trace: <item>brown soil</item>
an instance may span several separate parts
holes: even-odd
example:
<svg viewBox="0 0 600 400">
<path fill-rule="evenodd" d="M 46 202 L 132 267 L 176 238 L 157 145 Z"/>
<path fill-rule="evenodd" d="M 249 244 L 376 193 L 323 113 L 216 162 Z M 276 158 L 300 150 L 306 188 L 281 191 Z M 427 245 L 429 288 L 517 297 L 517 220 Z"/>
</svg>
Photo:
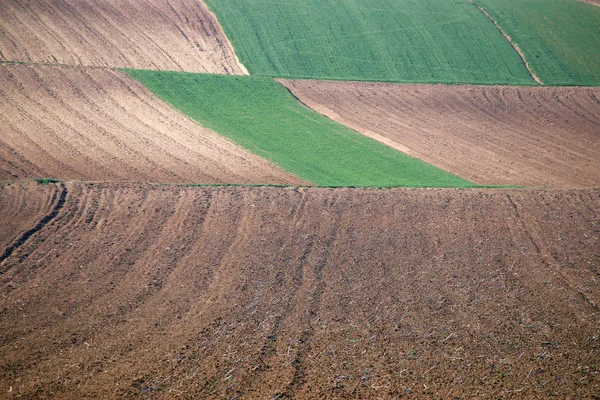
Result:
<svg viewBox="0 0 600 400">
<path fill-rule="evenodd" d="M 405 395 L 409 398 L 594 398 L 600 391 L 600 189 L 556 190 L 470 190 L 219 188 L 168 187 L 133 184 L 71 184 L 55 189 L 68 194 L 57 215 L 0 264 L 0 398 L 394 398 Z M 0 189 L 0 199 L 30 197 L 31 187 L 10 186 Z M 25 222 L 39 219 L 39 212 L 20 216 Z M 40 186 L 40 202 L 47 203 L 48 189 Z M 0 226 L 10 216 L 0 212 Z"/>
<path fill-rule="evenodd" d="M 600 0 L 578 0 L 580 1 L 597 6 L 600 6 Z"/>
<path fill-rule="evenodd" d="M 198 0 L 93 0 L 1 0 L 0 5 L 0 60 L 67 64 L 72 65 L 101 66 L 217 73 L 240 74 L 247 73 L 244 67 L 240 65 L 219 23 L 203 2 Z"/>
<path fill-rule="evenodd" d="M 158 99 L 140 84 L 122 73 L 104 69 L 14 65 L 0 65 L 0 180 L 22 179 L 36 177 L 49 177 L 70 180 L 148 181 L 155 182 L 204 183 L 278 183 L 293 184 L 301 181 L 210 130 L 203 128 Z"/>
<path fill-rule="evenodd" d="M 35 183 L 15 183 L 11 184 L 5 183 L 0 185 L 0 259 L 5 249 L 11 247 L 19 237 L 23 233 L 36 225 L 45 215 L 49 214 L 58 201 L 59 197 L 59 192 L 56 185 L 42 185 Z"/>
<path fill-rule="evenodd" d="M 319 112 L 364 134 L 465 178 L 481 184 L 569 187 L 596 187 L 600 185 L 600 88 L 498 87 L 481 87 L 434 85 L 408 85 L 377 83 L 297 81 L 281 80 L 303 102 Z"/>
</svg>

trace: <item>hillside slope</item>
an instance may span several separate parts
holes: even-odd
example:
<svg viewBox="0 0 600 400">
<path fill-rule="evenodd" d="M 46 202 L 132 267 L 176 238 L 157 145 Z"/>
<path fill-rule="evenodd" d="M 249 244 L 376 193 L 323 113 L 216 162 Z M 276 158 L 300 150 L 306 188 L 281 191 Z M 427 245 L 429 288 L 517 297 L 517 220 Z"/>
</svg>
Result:
<svg viewBox="0 0 600 400">
<path fill-rule="evenodd" d="M 419 85 L 281 80 L 305 104 L 331 118 L 377 140 L 479 184 L 567 187 L 600 187 L 600 88 L 495 87 Z"/>
<path fill-rule="evenodd" d="M 136 181 L 196 183 L 301 183 L 301 181 L 212 131 L 198 125 L 152 95 L 141 85 L 122 73 L 104 69 L 94 69 L 15 65 L 0 65 L 0 176 L 0 180 L 7 180 L 48 177 L 70 180 Z"/>
<path fill-rule="evenodd" d="M 97 0 L 93 1 L 69 0 L 2 0 L 0 4 L 0 60 L 94 66 L 119 67 L 236 74 L 246 73 L 245 68 L 239 64 L 228 41 L 216 19 L 202 1 L 188 0 Z"/>
<path fill-rule="evenodd" d="M 432 398 L 500 397 L 584 397 L 599 391 L 600 213 L 600 190 L 386 190 L 246 188 L 203 188 L 74 183 L 65 185 L 68 195 L 57 216 L 0 265 L 0 393 L 17 396 L 64 398 L 275 398 L 390 398 L 403 395 Z"/>
</svg>

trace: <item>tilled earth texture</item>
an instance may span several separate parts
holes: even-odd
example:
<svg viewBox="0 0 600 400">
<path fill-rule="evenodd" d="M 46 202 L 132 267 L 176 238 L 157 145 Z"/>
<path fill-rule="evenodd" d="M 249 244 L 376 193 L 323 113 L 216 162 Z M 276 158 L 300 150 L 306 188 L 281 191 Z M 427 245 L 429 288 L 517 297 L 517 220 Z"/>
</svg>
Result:
<svg viewBox="0 0 600 400">
<path fill-rule="evenodd" d="M 245 68 L 240 65 L 214 14 L 210 12 L 202 1 L 190 0 L 96 0 L 92 1 L 72 0 L 1 0 L 0 5 L 0 60 L 76 65 L 137 68 L 144 69 L 179 70 L 194 72 L 245 74 Z"/>
<path fill-rule="evenodd" d="M 377 83 L 281 80 L 305 104 L 331 118 L 390 146 L 479 184 L 568 187 L 597 187 L 600 183 L 600 88 L 552 87 L 487 87 L 432 85 L 404 85 Z"/>
<path fill-rule="evenodd" d="M 467 189 L 320 189 L 158 186 L 135 184 L 97 184 L 65 183 L 54 188 L 65 199 L 41 225 L 25 242 L 0 264 L 0 398 L 159 398 L 442 398 L 592 398 L 600 392 L 599 364 L 600 360 L 600 190 Z M 31 195 L 32 187 L 16 184 L 0 188 L 0 204 Z M 51 188 L 39 186 L 39 203 L 50 204 Z M 40 218 L 36 210 L 14 214 L 25 222 Z M 2 211 L 0 225 L 14 217 Z"/>
<path fill-rule="evenodd" d="M 293 184 L 301 181 L 212 131 L 200 126 L 149 93 L 146 88 L 122 73 L 105 69 L 15 65 L 0 65 L 0 181 L 8 180 L 49 177 L 70 180 L 137 181 L 195 183 L 270 183 Z"/>
</svg>

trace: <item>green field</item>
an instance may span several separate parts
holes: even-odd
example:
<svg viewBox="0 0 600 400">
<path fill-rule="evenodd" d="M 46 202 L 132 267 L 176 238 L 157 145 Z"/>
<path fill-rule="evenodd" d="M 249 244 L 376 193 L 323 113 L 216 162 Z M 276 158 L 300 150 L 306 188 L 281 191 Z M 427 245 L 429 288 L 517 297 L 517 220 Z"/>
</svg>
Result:
<svg viewBox="0 0 600 400">
<path fill-rule="evenodd" d="M 496 20 L 503 29 L 520 48 L 533 71 L 545 84 L 558 85 L 600 85 L 600 8 L 573 0 L 474 0 Z"/>
<path fill-rule="evenodd" d="M 195 120 L 288 171 L 306 180 L 322 186 L 375 186 L 384 187 L 397 186 L 420 187 L 474 187 L 472 183 L 417 159 L 408 156 L 378 142 L 357 133 L 303 106 L 281 85 L 269 78 L 211 75 L 170 72 L 126 70 L 129 75 L 146 86 L 155 94 Z"/>
<path fill-rule="evenodd" d="M 277 77 L 439 83 L 517 84 L 535 84 L 516 52 L 495 27 L 474 5 L 466 0 L 448 1 L 434 0 L 207 0 L 209 5 L 221 22 L 241 61 L 253 75 Z"/>
</svg>

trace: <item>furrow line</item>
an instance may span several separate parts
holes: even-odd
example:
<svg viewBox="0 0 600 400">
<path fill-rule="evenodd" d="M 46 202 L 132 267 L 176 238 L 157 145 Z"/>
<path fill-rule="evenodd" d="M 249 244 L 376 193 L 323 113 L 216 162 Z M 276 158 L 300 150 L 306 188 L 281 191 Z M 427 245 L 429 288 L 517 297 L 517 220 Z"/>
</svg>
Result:
<svg viewBox="0 0 600 400">
<path fill-rule="evenodd" d="M 50 222 L 56 217 L 65 204 L 68 193 L 68 190 L 64 184 L 60 184 L 61 190 L 57 203 L 51 212 L 40 220 L 35 226 L 21 235 L 12 245 L 8 247 L 0 257 L 0 263 L 1 263 L 11 256 L 15 250 L 24 245 L 31 236 L 40 231 Z M 0 269 L 0 274 L 6 272 L 2 269 Z"/>
</svg>

